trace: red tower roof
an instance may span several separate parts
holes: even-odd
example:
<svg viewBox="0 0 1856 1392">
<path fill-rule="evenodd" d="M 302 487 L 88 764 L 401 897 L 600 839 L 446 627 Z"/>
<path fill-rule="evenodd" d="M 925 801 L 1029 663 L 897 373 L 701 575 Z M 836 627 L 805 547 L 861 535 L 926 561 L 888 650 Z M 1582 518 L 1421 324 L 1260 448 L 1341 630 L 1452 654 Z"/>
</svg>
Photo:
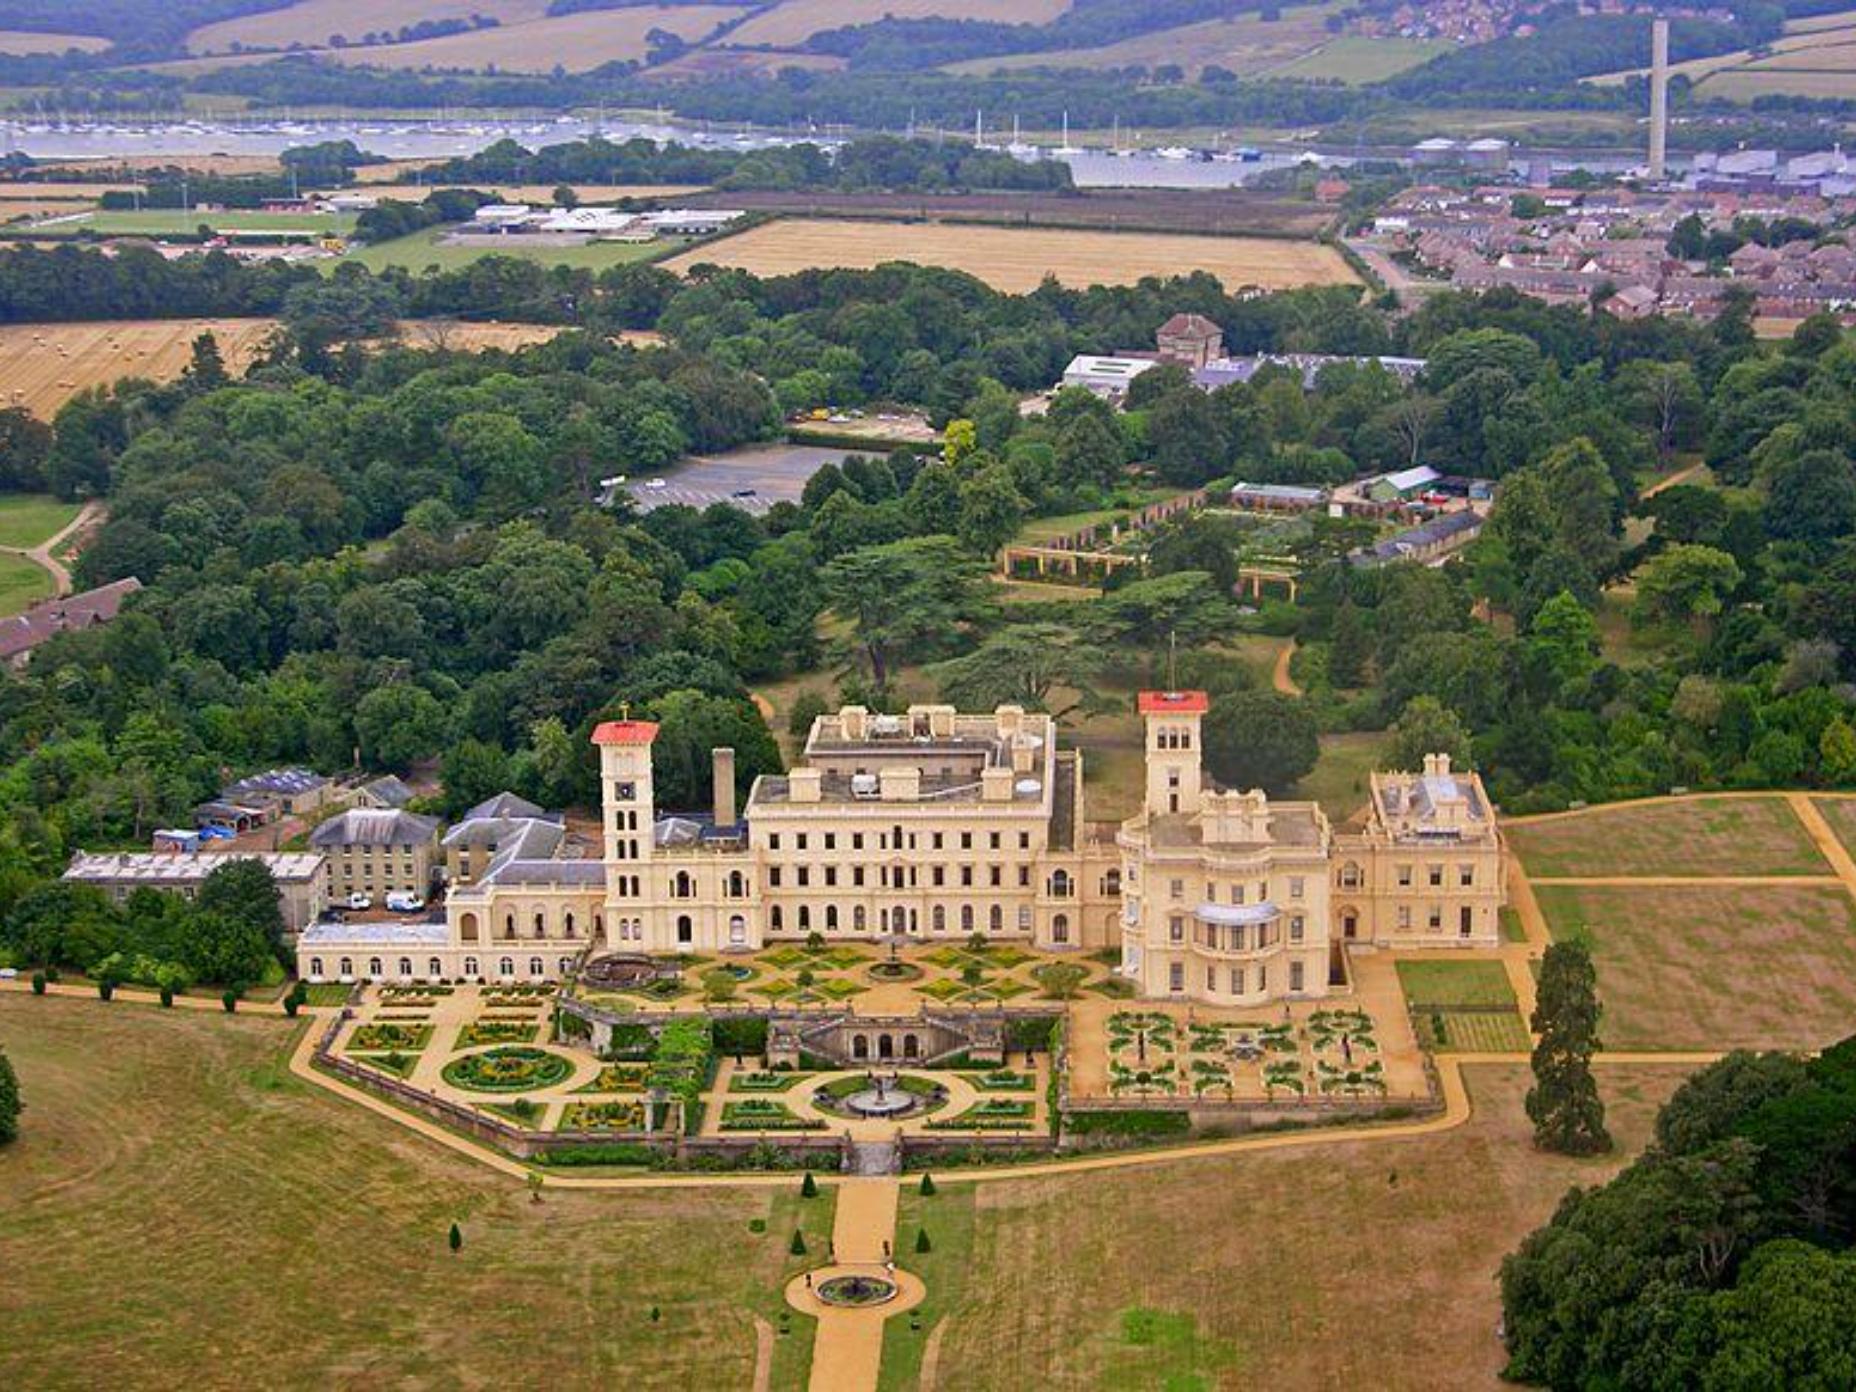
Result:
<svg viewBox="0 0 1856 1392">
<path fill-rule="evenodd" d="M 1139 694 L 1137 702 L 1139 712 L 1144 715 L 1163 714 L 1205 714 L 1209 707 L 1209 698 L 1206 692 L 1197 690 L 1179 691 L 1144 691 Z"/>
<path fill-rule="evenodd" d="M 603 722 L 597 726 L 592 736 L 592 742 L 597 745 L 649 745 L 654 741 L 659 727 L 655 722 L 629 720 Z"/>
</svg>

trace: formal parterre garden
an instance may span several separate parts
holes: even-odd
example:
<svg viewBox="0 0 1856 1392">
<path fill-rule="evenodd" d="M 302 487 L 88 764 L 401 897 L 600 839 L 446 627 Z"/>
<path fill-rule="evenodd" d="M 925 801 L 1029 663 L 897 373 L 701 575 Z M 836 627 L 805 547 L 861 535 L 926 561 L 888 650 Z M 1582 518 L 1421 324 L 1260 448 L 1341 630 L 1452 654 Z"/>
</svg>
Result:
<svg viewBox="0 0 1856 1392">
<path fill-rule="evenodd" d="M 1289 1101 L 1301 1096 L 1368 1097 L 1385 1094 L 1384 1069 L 1371 1016 L 1354 1008 L 1318 1009 L 1300 1023 L 1282 1019 L 1180 1021 L 1162 1010 L 1118 1010 L 1107 1020 L 1108 1084 L 1110 1096 L 1128 1098 Z"/>
<path fill-rule="evenodd" d="M 443 1080 L 451 1086 L 473 1092 L 518 1092 L 555 1086 L 565 1081 L 572 1074 L 572 1064 L 566 1057 L 542 1048 L 504 1046 L 460 1057 L 447 1064 L 442 1071 Z"/>
</svg>

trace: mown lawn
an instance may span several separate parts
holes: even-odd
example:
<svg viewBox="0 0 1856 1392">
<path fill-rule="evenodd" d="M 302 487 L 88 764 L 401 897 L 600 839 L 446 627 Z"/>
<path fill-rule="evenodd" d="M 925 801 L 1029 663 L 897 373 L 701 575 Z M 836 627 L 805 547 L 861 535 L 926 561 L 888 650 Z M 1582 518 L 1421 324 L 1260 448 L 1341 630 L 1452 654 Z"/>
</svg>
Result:
<svg viewBox="0 0 1856 1392">
<path fill-rule="evenodd" d="M 1497 961 L 1402 961 L 1396 963 L 1400 983 L 1413 1009 L 1427 1009 L 1442 1006 L 1516 1006 L 1515 997 L 1504 965 Z"/>
<path fill-rule="evenodd" d="M 0 616 L 15 614 L 52 594 L 54 588 L 49 574 L 40 566 L 22 557 L 0 553 Z"/>
<path fill-rule="evenodd" d="M 0 997 L 0 1040 L 17 1069 L 27 1109 L 20 1141 L 0 1150 L 0 1328 L 0 1386 L 35 1389 L 358 1386 L 749 1387 L 757 1346 L 751 1311 L 777 1324 L 792 1228 L 802 1222 L 815 1248 L 830 1228 L 832 1198 L 799 1200 L 796 1176 L 790 1188 L 550 1192 L 536 1204 L 522 1185 L 293 1078 L 282 1060 L 296 1033 L 285 1021 L 9 994 Z M 811 1326 L 794 1317 L 791 1333 L 776 1337 L 774 1388 L 803 1387 Z M 449 1252 L 445 1235 L 455 1220 L 464 1234 L 461 1252 Z"/>
<path fill-rule="evenodd" d="M 41 544 L 67 526 L 78 514 L 79 504 L 65 503 L 45 494 L 0 494 L 0 546 L 30 549 Z"/>
</svg>

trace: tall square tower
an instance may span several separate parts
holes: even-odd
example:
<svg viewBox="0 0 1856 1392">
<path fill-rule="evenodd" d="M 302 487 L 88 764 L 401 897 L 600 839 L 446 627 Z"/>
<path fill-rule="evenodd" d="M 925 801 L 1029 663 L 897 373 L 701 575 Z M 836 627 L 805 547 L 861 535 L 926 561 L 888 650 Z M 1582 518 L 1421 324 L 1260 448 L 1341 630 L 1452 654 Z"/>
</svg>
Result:
<svg viewBox="0 0 1856 1392">
<path fill-rule="evenodd" d="M 1136 703 L 1145 725 L 1146 809 L 1147 815 L 1196 815 L 1201 809 L 1201 724 L 1210 700 L 1204 691 L 1141 692 Z"/>
</svg>

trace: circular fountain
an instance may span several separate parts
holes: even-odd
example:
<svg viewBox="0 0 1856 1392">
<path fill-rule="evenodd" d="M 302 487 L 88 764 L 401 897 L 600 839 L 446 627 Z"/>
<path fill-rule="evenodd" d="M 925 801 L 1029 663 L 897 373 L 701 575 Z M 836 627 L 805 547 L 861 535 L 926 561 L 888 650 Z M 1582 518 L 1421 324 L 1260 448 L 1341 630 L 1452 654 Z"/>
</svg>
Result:
<svg viewBox="0 0 1856 1392">
<path fill-rule="evenodd" d="M 858 1081 L 864 1085 L 835 1091 L 830 1084 L 820 1088 L 813 1094 L 813 1101 L 820 1109 L 838 1115 L 863 1120 L 894 1120 L 934 1110 L 946 1102 L 945 1088 L 926 1079 L 911 1079 L 912 1086 L 906 1086 L 899 1074 L 882 1075 L 872 1074 Z"/>
<path fill-rule="evenodd" d="M 832 1277 L 818 1283 L 814 1291 L 823 1304 L 840 1307 L 857 1308 L 885 1304 L 895 1299 L 901 1290 L 895 1281 L 874 1275 L 853 1274 Z"/>
</svg>

